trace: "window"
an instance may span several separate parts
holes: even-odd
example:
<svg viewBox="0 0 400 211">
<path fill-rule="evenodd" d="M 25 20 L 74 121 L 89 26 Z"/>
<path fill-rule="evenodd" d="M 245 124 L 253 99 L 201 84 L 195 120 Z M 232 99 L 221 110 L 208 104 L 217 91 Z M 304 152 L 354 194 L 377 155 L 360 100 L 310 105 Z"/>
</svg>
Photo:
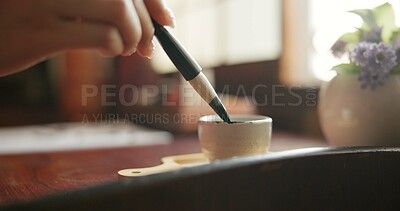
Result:
<svg viewBox="0 0 400 211">
<path fill-rule="evenodd" d="M 204 68 L 210 67 L 259 61 L 276 59 L 280 57 L 281 49 L 281 0 L 168 0 L 167 2 L 174 12 L 177 19 L 177 26 L 172 31 L 176 36 L 199 63 Z M 175 69 L 157 42 L 156 53 L 152 62 L 156 70 L 163 73 L 176 70 Z"/>
<path fill-rule="evenodd" d="M 331 79 L 334 75 L 333 71 L 329 71 L 332 66 L 340 62 L 330 54 L 330 48 L 339 36 L 344 33 L 352 31 L 357 27 L 361 26 L 362 20 L 358 16 L 347 12 L 356 9 L 372 8 L 386 2 L 391 3 L 395 9 L 400 9 L 400 2 L 396 0 L 301 0 L 284 0 L 284 32 L 285 36 L 284 41 L 284 50 L 282 62 L 283 80 L 288 84 L 315 84 L 325 80 Z M 397 14 L 397 22 L 400 23 L 400 18 Z M 399 15 L 399 10 L 394 12 Z"/>
</svg>

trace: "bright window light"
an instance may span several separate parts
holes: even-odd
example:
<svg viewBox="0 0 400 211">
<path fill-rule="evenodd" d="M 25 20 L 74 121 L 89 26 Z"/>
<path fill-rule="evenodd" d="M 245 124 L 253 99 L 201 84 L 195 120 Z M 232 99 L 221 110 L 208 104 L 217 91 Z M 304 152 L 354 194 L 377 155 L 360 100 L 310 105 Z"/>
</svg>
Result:
<svg viewBox="0 0 400 211">
<path fill-rule="evenodd" d="M 329 80 L 336 74 L 332 71 L 329 71 L 331 67 L 341 62 L 330 54 L 330 49 L 334 42 L 344 33 L 354 31 L 356 27 L 360 27 L 362 23 L 361 18 L 354 14 L 347 12 L 356 9 L 361 9 L 372 8 L 387 2 L 391 3 L 395 10 L 400 8 L 400 2 L 396 0 L 350 0 L 309 0 L 310 12 L 310 24 L 313 36 L 312 37 L 312 54 L 310 60 L 310 65 L 314 76 L 319 79 L 325 81 Z M 400 15 L 398 11 L 395 11 L 397 24 L 400 24 Z"/>
<path fill-rule="evenodd" d="M 176 28 L 171 30 L 173 34 L 177 37 L 203 68 L 212 68 L 217 66 L 237 64 L 278 59 L 281 53 L 282 34 L 281 33 L 281 0 L 167 0 L 168 5 L 171 7 L 175 14 L 177 22 Z M 156 50 L 152 64 L 158 72 L 163 73 L 171 72 L 176 70 L 163 51 L 160 46 L 156 46 Z"/>
</svg>

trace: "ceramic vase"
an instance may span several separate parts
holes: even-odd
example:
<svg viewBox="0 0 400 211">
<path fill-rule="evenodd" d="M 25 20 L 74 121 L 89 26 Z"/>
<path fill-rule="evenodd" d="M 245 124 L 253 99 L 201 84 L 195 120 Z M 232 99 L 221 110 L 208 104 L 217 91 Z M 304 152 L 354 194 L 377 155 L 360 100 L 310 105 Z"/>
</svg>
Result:
<svg viewBox="0 0 400 211">
<path fill-rule="evenodd" d="M 327 140 L 331 145 L 338 146 L 400 146 L 400 75 L 395 74 L 391 75 L 386 79 L 384 84 L 373 90 L 369 88 L 362 89 L 357 74 L 339 74 L 330 81 L 323 85 L 321 88 L 318 108 L 319 118 L 322 130 Z"/>
</svg>

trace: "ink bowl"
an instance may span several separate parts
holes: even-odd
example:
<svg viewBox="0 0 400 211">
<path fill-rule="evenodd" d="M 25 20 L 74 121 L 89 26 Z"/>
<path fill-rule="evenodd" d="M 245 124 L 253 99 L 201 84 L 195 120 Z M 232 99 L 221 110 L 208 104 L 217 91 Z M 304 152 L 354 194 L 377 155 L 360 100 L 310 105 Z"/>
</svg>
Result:
<svg viewBox="0 0 400 211">
<path fill-rule="evenodd" d="M 226 123 L 221 118 L 216 115 L 201 116 L 198 123 L 198 134 L 203 154 L 209 161 L 213 161 L 230 158 L 257 155 L 267 153 L 271 142 L 272 124 L 272 120 L 270 117 L 258 115 L 230 115 L 232 123 Z"/>
</svg>

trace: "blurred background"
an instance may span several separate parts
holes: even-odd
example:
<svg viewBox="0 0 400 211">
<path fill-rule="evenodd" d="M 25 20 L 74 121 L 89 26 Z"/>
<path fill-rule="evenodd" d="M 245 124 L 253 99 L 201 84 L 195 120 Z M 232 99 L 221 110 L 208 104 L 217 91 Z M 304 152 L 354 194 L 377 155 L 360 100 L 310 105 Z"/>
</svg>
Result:
<svg viewBox="0 0 400 211">
<path fill-rule="evenodd" d="M 200 0 L 166 0 L 175 14 L 177 22 L 176 28 L 171 30 L 200 64 L 222 98 L 230 113 L 255 113 L 272 116 L 275 129 L 301 133 L 313 136 L 321 136 L 316 111 L 320 84 L 333 77 L 329 68 L 338 62 L 330 54 L 329 49 L 339 35 L 352 30 L 361 24 L 361 18 L 345 12 L 353 9 L 370 8 L 386 2 L 381 0 Z M 131 57 L 103 58 L 93 51 L 85 50 L 70 51 L 37 65 L 26 71 L 10 76 L 0 78 L 0 123 L 1 127 L 61 122 L 80 122 L 109 123 L 121 121 L 138 124 L 179 133 L 196 133 L 197 118 L 202 115 L 212 113 L 208 106 L 201 101 L 179 74 L 165 55 L 161 47 L 157 45 L 154 59 L 148 60 L 135 55 Z M 389 1 L 396 9 L 400 8 L 399 1 Z"/>
</svg>

